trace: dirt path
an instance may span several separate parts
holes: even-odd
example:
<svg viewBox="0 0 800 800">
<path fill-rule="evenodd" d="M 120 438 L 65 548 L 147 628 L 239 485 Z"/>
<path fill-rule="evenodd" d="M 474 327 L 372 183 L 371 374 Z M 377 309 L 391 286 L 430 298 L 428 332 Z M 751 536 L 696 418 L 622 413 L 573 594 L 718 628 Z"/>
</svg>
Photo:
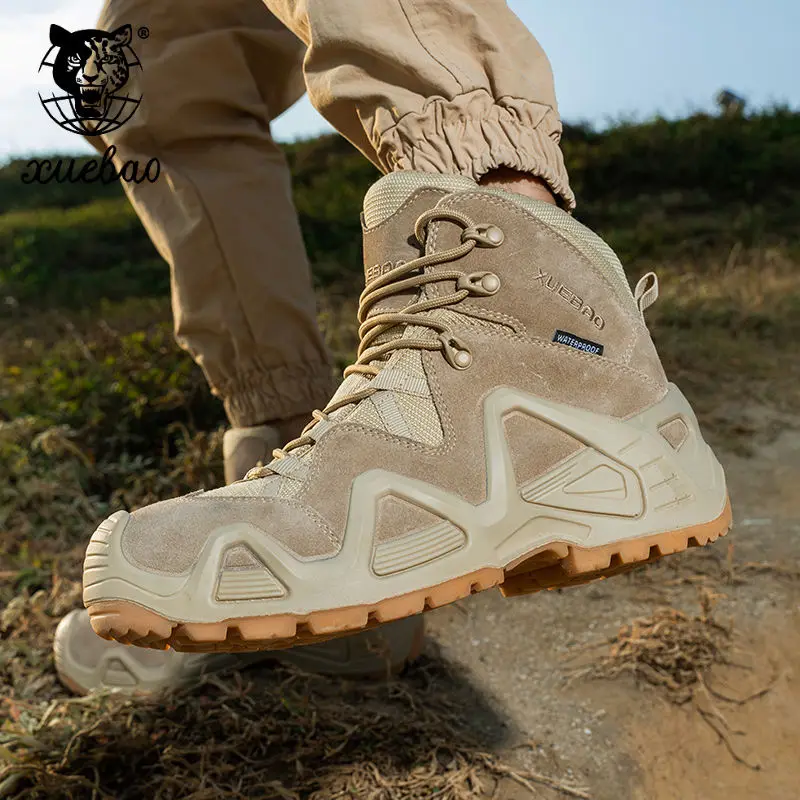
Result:
<svg viewBox="0 0 800 800">
<path fill-rule="evenodd" d="M 733 534 L 714 547 L 665 560 L 658 566 L 588 587 L 505 601 L 496 592 L 429 614 L 433 652 L 463 667 L 463 679 L 476 696 L 487 698 L 491 714 L 475 706 L 475 725 L 522 767 L 580 784 L 594 800 L 781 799 L 798 796 L 800 781 L 800 583 L 797 572 L 800 549 L 800 434 L 786 430 L 771 444 L 759 447 L 752 456 L 721 454 L 728 476 L 736 524 Z M 714 667 L 708 684 L 725 695 L 741 699 L 768 687 L 768 692 L 742 705 L 712 697 L 701 687 L 692 702 L 677 706 L 662 691 L 626 676 L 613 680 L 565 680 L 567 667 L 587 657 L 580 648 L 615 635 L 621 625 L 667 605 L 696 615 L 702 586 L 722 595 L 715 605 L 715 617 L 733 628 L 735 645 L 732 655 L 739 666 Z M 530 793 L 510 781 L 499 790 L 504 800 L 530 797 Z M 740 762 L 711 726 L 721 727 L 727 722 L 727 740 Z M 540 790 L 543 797 L 560 796 L 548 788 Z"/>
</svg>

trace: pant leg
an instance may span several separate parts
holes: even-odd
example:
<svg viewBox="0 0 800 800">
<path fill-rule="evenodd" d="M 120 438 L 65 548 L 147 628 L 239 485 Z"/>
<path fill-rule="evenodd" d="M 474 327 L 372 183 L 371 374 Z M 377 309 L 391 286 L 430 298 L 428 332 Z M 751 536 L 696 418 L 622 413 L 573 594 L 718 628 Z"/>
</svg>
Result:
<svg viewBox="0 0 800 800">
<path fill-rule="evenodd" d="M 290 177 L 284 156 L 270 136 L 270 120 L 301 96 L 304 90 L 301 68 L 304 46 L 256 0 L 108 0 L 97 27 L 109 30 L 130 22 L 134 30 L 147 25 L 150 37 L 132 42 L 144 69 L 125 89 L 144 98 L 133 119 L 94 145 L 118 147 L 117 161 L 159 159 L 162 173 L 155 183 L 125 184 L 126 191 L 154 244 L 171 266 L 172 296 L 176 339 L 201 365 L 215 394 L 221 397 L 233 425 L 251 425 L 305 413 L 328 402 L 332 380 L 331 360 L 318 327 L 310 271 L 291 194 Z"/>
<path fill-rule="evenodd" d="M 544 178 L 566 209 L 575 205 L 559 145 L 561 130 L 550 64 L 540 45 L 502 0 L 264 0 L 271 11 L 309 46 L 303 68 L 310 99 L 318 111 L 384 172 L 402 169 L 461 173 L 477 179 L 495 167 L 506 166 Z"/>
</svg>

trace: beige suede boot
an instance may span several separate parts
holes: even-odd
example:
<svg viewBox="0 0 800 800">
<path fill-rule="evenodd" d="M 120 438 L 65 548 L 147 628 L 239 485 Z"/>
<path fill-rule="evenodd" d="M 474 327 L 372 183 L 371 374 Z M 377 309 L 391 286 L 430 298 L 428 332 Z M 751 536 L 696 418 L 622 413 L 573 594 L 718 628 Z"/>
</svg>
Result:
<svg viewBox="0 0 800 800">
<path fill-rule="evenodd" d="M 145 646 L 219 650 L 273 648 L 397 620 L 495 586 L 507 596 L 584 582 L 722 536 L 732 524 L 723 471 L 701 435 L 694 413 L 680 391 L 667 381 L 642 316 L 658 290 L 651 275 L 632 292 L 617 257 L 602 240 L 559 208 L 517 195 L 481 188 L 465 177 L 399 173 L 382 178 L 366 195 L 363 216 L 367 287 L 361 295 L 359 356 L 325 410 L 271 462 L 231 486 L 113 515 L 97 529 L 87 551 L 83 599 L 99 634 Z"/>
</svg>

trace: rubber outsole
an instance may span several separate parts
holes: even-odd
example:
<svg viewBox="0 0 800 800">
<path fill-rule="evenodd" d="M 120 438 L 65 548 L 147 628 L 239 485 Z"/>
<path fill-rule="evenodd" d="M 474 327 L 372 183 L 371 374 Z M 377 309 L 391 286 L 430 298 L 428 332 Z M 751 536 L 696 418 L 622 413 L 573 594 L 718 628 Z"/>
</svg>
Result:
<svg viewBox="0 0 800 800">
<path fill-rule="evenodd" d="M 230 619 L 215 623 L 189 623 L 175 622 L 137 604 L 121 600 L 98 601 L 88 606 L 92 627 L 101 637 L 139 646 L 163 649 L 170 647 L 183 652 L 232 652 L 286 648 L 347 635 L 448 604 L 496 586 L 506 598 L 545 590 L 578 585 L 612 576 L 689 548 L 707 545 L 728 532 L 733 521 L 729 499 L 721 515 L 710 522 L 674 531 L 622 541 L 595 548 L 582 548 L 568 543 L 551 543 L 521 557 L 504 568 L 485 568 L 434 586 L 383 600 L 373 606 L 354 606 L 299 615 L 286 614 Z"/>
</svg>

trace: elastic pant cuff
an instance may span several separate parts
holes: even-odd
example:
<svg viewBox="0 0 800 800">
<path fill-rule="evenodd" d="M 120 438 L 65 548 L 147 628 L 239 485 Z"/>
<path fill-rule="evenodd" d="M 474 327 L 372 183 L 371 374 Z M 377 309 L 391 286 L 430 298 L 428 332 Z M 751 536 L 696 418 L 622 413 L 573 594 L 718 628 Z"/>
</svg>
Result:
<svg viewBox="0 0 800 800">
<path fill-rule="evenodd" d="M 245 427 L 283 420 L 306 413 L 316 408 L 324 408 L 335 390 L 335 382 L 330 363 L 320 361 L 315 363 L 304 363 L 267 369 L 254 368 L 239 376 L 223 387 L 212 389 L 213 393 L 222 398 L 229 421 L 234 427 Z"/>
<path fill-rule="evenodd" d="M 452 101 L 437 96 L 427 100 L 420 113 L 407 113 L 398 120 L 392 119 L 388 110 L 378 109 L 372 139 L 381 167 L 387 172 L 402 170 L 463 174 L 477 181 L 493 168 L 506 167 L 538 177 L 545 181 L 567 211 L 574 210 L 575 202 L 559 145 L 562 127 L 557 112 L 551 107 L 512 97 L 494 99 L 484 88 L 455 97 Z"/>
</svg>

